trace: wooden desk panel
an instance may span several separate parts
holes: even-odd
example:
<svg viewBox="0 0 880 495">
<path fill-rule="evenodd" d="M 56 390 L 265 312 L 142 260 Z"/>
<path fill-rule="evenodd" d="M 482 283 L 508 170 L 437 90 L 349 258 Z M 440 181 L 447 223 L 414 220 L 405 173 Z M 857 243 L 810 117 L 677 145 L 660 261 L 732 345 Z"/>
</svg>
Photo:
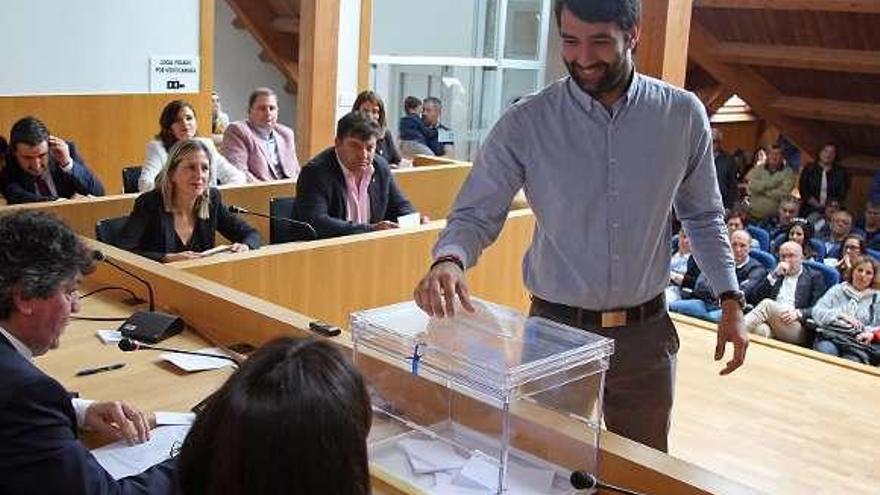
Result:
<svg viewBox="0 0 880 495">
<path fill-rule="evenodd" d="M 151 281 L 155 286 L 158 306 L 175 312 L 212 340 L 227 344 L 242 341 L 259 344 L 277 335 L 300 335 L 310 318 L 203 279 L 98 243 L 92 243 L 126 267 Z M 147 409 L 181 409 L 189 406 L 218 386 L 228 371 L 212 372 L 181 377 L 150 362 L 150 353 L 146 351 L 133 357 L 128 369 L 93 376 L 94 380 L 74 380 L 70 375 L 74 370 L 108 359 L 114 363 L 117 356 L 111 348 L 95 349 L 102 345 L 92 335 L 95 325 L 76 322 L 65 336 L 61 348 L 40 359 L 40 365 L 60 378 L 65 384 L 91 398 L 118 398 L 129 400 Z M 602 434 L 601 475 L 605 481 L 652 493 L 675 495 L 706 494 L 750 494 L 756 491 L 685 462 L 672 458 L 609 433 Z M 557 442 L 578 442 L 538 407 L 524 407 L 517 410 L 517 421 L 531 422 L 534 426 L 532 434 L 544 439 L 547 448 L 553 450 Z M 89 283 L 126 285 L 142 293 L 142 287 L 102 266 L 98 271 L 89 277 Z M 196 335 L 185 333 L 168 341 L 169 345 L 197 348 L 204 344 Z M 84 307 L 83 314 L 101 311 L 125 312 L 119 304 L 97 308 L 89 301 Z M 376 493 L 411 493 L 377 479 Z M 352 348 L 346 333 L 332 341 L 346 349 Z M 164 398 L 155 391 L 171 386 L 175 390 Z M 125 375 L 131 380 L 112 380 Z M 115 373 L 132 374 L 110 376 Z"/>
<path fill-rule="evenodd" d="M 430 250 L 445 222 L 439 221 L 411 230 L 394 230 L 288 245 L 271 246 L 255 252 L 176 263 L 175 267 L 281 305 L 346 327 L 350 312 L 412 299 L 412 289 L 430 265 Z M 529 209 L 511 212 L 499 239 L 485 252 L 478 265 L 467 274 L 472 295 L 526 311 L 529 296 L 522 287 L 520 271 L 509 268 L 519 266 L 532 234 L 534 219 Z"/>
</svg>

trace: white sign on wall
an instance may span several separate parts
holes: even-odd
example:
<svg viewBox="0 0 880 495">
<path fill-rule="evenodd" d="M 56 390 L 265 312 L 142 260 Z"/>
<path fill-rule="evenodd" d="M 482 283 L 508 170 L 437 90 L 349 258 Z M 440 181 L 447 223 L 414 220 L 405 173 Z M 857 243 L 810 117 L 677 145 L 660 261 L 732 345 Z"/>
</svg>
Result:
<svg viewBox="0 0 880 495">
<path fill-rule="evenodd" d="M 150 60 L 150 93 L 199 93 L 200 57 L 194 56 L 152 56 Z"/>
</svg>

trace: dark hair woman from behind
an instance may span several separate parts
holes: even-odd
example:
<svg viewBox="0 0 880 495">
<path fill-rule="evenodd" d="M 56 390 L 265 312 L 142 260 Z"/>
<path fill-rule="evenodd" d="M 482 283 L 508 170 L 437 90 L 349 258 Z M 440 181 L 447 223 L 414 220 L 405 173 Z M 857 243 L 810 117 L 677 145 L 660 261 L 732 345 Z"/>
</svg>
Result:
<svg viewBox="0 0 880 495">
<path fill-rule="evenodd" d="M 180 451 L 178 470 L 180 488 L 186 495 L 207 494 L 314 494 L 365 495 L 371 493 L 366 442 L 372 419 L 369 396 L 360 373 L 338 349 L 326 341 L 307 339 L 280 338 L 258 349 L 209 401 L 197 418 Z"/>
</svg>

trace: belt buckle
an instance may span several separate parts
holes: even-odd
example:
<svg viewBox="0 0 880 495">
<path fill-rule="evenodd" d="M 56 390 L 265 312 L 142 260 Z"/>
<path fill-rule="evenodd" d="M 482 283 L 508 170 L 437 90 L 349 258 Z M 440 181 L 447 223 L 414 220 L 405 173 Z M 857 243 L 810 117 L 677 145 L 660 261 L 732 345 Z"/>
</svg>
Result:
<svg viewBox="0 0 880 495">
<path fill-rule="evenodd" d="M 601 312 L 601 327 L 604 328 L 614 327 L 625 326 L 627 322 L 627 314 L 625 310 L 619 311 Z"/>
</svg>

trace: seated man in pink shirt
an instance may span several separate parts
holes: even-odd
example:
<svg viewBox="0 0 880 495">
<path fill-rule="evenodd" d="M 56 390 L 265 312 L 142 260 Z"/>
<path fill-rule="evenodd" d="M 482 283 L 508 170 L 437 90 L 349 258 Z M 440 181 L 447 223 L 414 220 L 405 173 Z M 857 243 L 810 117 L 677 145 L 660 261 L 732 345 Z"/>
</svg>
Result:
<svg viewBox="0 0 880 495">
<path fill-rule="evenodd" d="M 246 173 L 249 182 L 288 179 L 296 179 L 299 172 L 299 165 L 296 155 L 294 133 L 292 129 L 277 122 L 278 114 L 277 96 L 270 88 L 257 88 L 251 94 L 249 100 L 248 119 L 231 123 L 224 132 L 221 152 L 230 163 Z"/>
<path fill-rule="evenodd" d="M 377 141 L 383 134 L 383 129 L 366 114 L 356 111 L 343 116 L 338 122 L 335 141 L 335 145 L 324 150 L 314 157 L 301 171 L 296 187 L 295 219 L 312 224 L 320 238 L 333 237 L 396 228 L 398 217 L 417 212 L 395 183 L 387 161 L 375 153 Z M 421 217 L 422 223 L 427 222 L 427 217 Z"/>
</svg>

